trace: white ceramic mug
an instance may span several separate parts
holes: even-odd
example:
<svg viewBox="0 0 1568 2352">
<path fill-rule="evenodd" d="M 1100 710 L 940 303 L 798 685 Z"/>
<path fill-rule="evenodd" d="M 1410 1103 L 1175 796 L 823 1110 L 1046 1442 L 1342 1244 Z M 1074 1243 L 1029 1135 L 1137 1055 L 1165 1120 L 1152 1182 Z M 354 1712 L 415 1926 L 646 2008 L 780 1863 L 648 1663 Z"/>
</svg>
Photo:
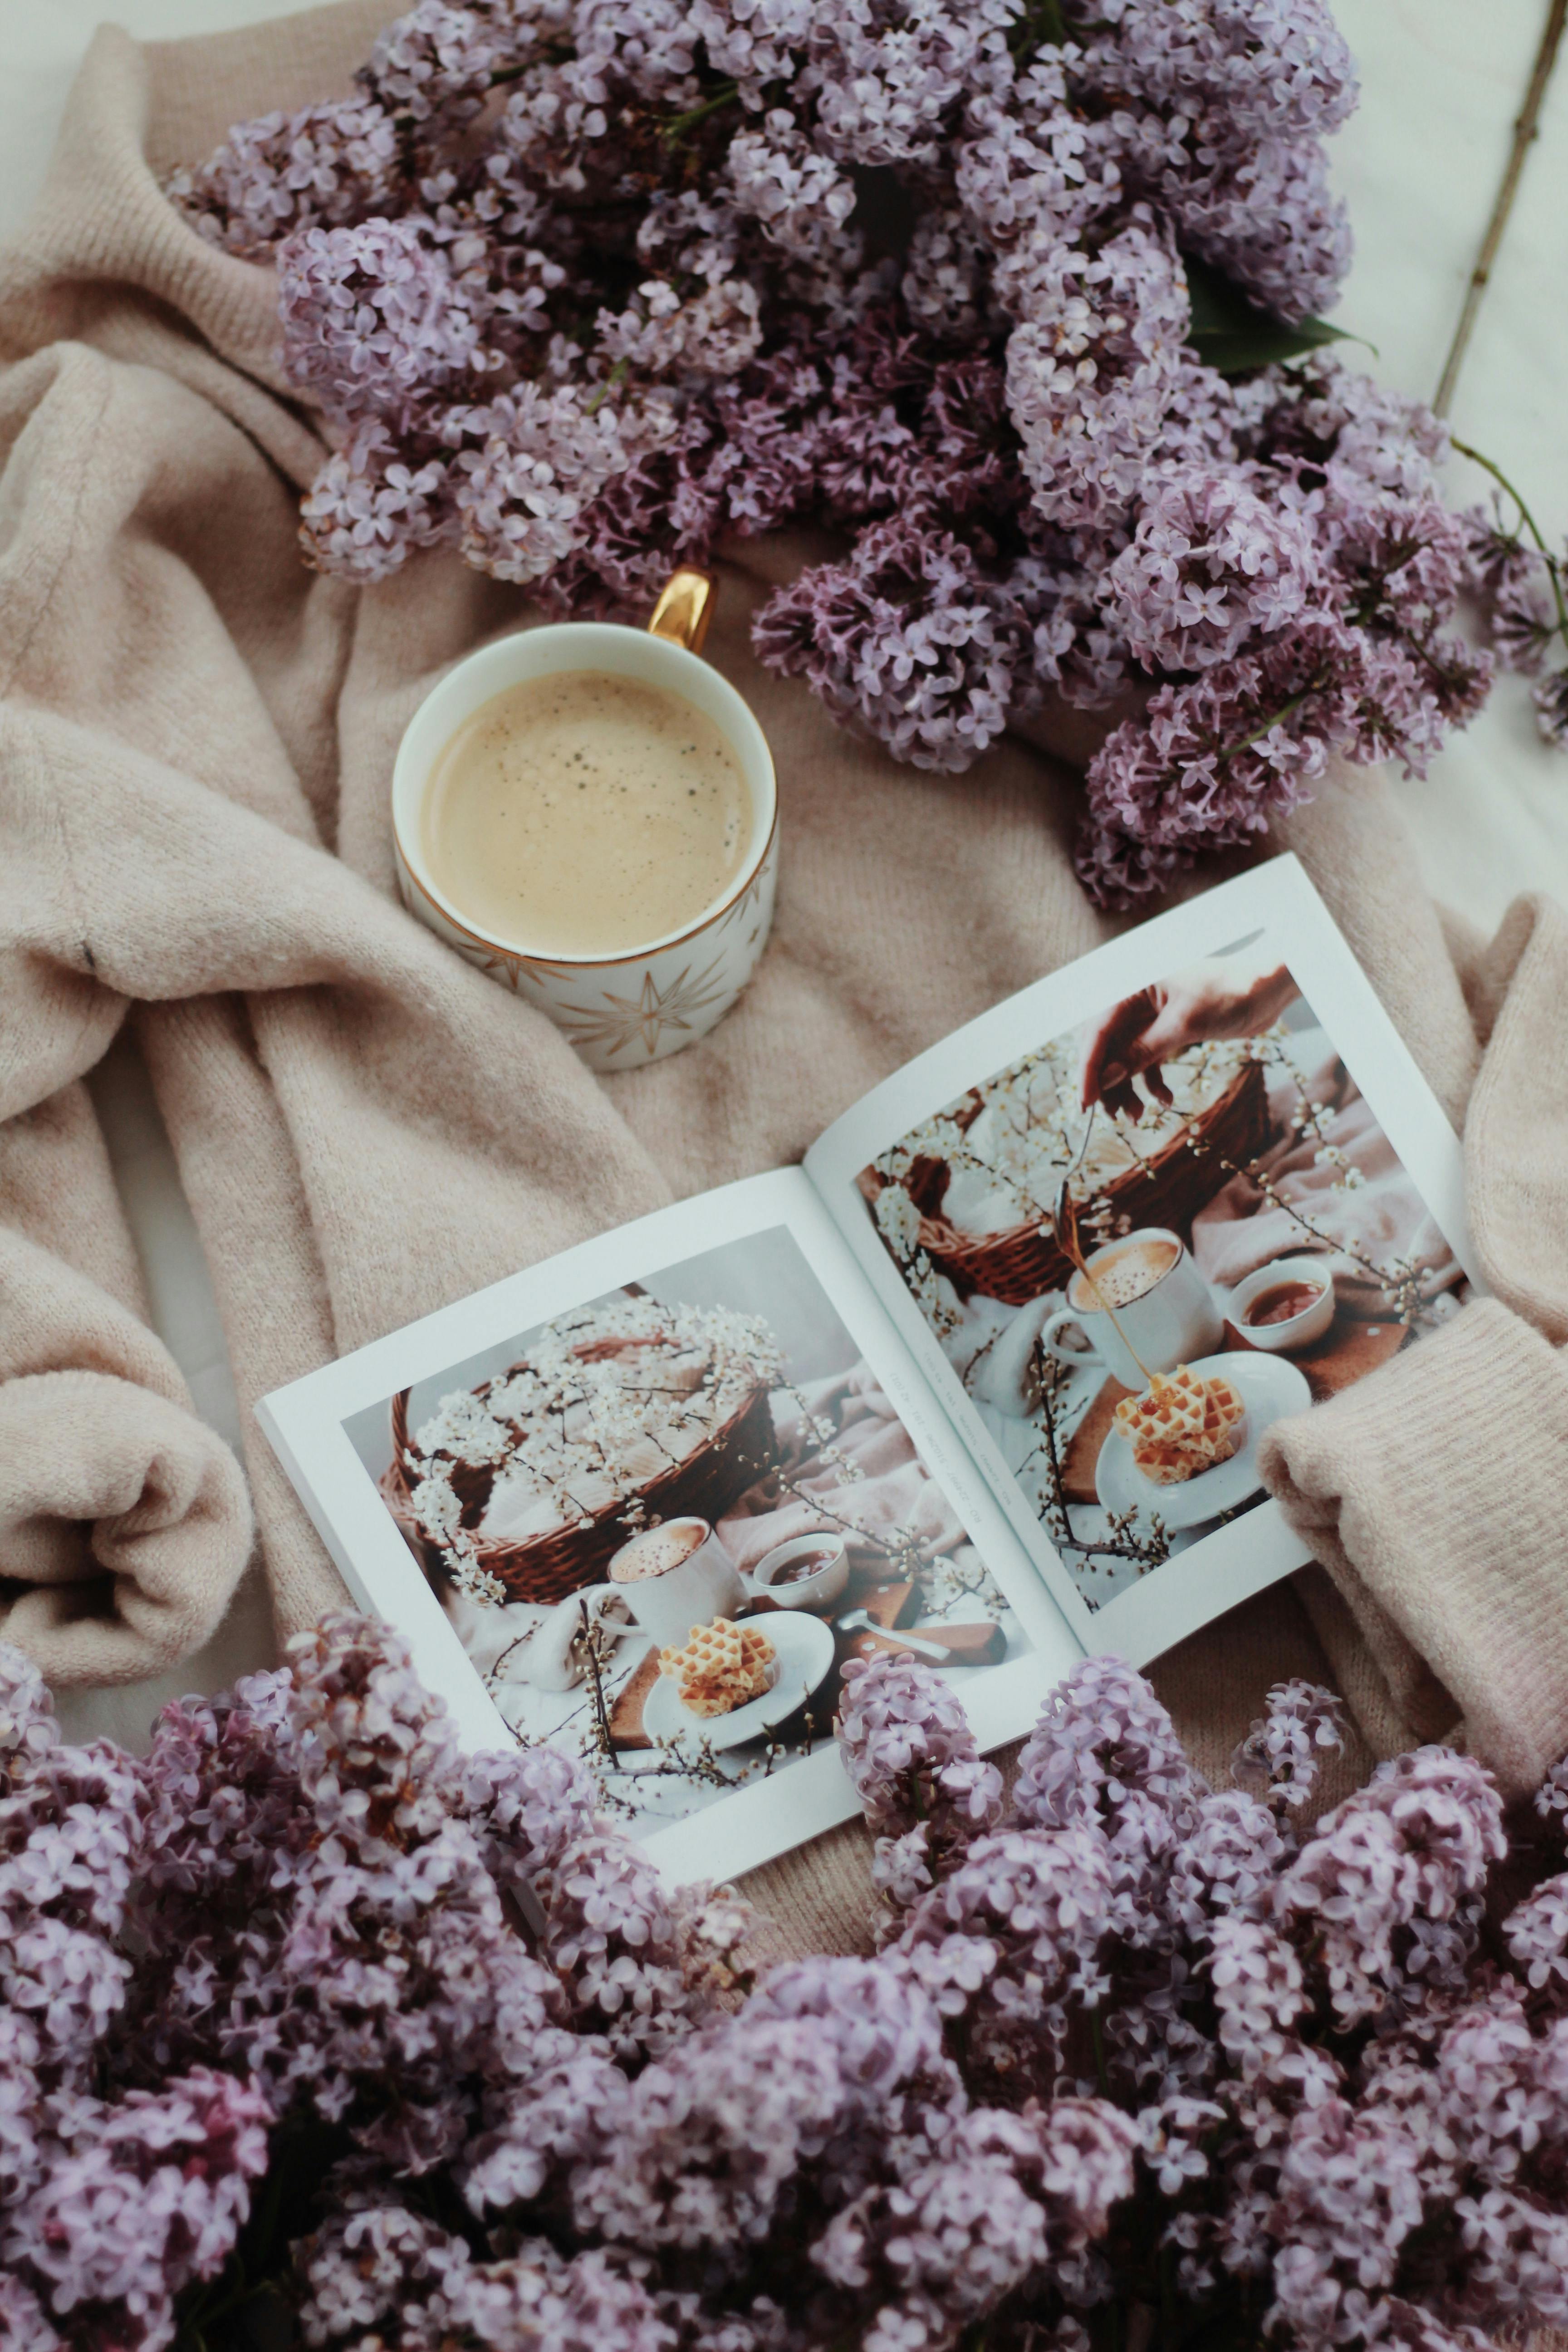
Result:
<svg viewBox="0 0 1568 2352">
<path fill-rule="evenodd" d="M 711 1525 L 703 1518 L 689 1517 L 667 1520 L 634 1538 L 614 1554 L 608 1565 L 610 1589 L 623 1599 L 638 1626 L 658 1645 L 682 1646 L 696 1625 L 710 1623 L 716 1617 L 735 1618 L 749 1597 L 741 1575 Z M 616 1564 L 650 1538 L 687 1529 L 701 1531 L 701 1539 L 683 1559 L 660 1572 L 623 1582 L 616 1578 Z"/>
<path fill-rule="evenodd" d="M 546 1013 L 595 1070 L 625 1070 L 661 1058 L 707 1034 L 732 1004 L 754 970 L 772 925 L 778 854 L 777 793 L 771 751 L 744 698 L 700 654 L 713 591 L 707 575 L 686 569 L 673 575 L 646 631 L 603 622 L 547 625 L 506 636 L 461 660 L 425 698 L 403 736 L 393 772 L 392 814 L 397 883 L 405 907 L 460 954 Z M 485 702 L 519 683 L 568 669 L 591 669 L 633 678 L 682 697 L 720 727 L 740 760 L 752 813 L 751 831 L 740 875 L 723 894 L 683 928 L 620 955 L 540 956 L 526 940 L 484 934 L 436 885 L 421 856 L 421 820 L 434 765 L 458 729 Z"/>
<path fill-rule="evenodd" d="M 1166 1269 L 1136 1298 L 1116 1306 L 1115 1318 L 1094 1303 L 1081 1273 L 1075 1273 L 1068 1285 L 1066 1307 L 1048 1318 L 1040 1333 L 1041 1346 L 1061 1363 L 1080 1368 L 1098 1363 L 1123 1385 L 1138 1392 L 1145 1387 L 1143 1366 L 1152 1373 L 1169 1373 L 1179 1364 L 1209 1356 L 1218 1349 L 1223 1335 L 1222 1319 L 1207 1285 L 1178 1235 L 1165 1229 L 1144 1227 L 1108 1244 L 1085 1261 L 1091 1275 L 1097 1276 L 1142 1246 L 1167 1245 L 1175 1252 Z M 1086 1349 L 1070 1348 L 1058 1339 L 1058 1333 L 1068 1325 L 1078 1325 L 1089 1344 Z"/>
</svg>

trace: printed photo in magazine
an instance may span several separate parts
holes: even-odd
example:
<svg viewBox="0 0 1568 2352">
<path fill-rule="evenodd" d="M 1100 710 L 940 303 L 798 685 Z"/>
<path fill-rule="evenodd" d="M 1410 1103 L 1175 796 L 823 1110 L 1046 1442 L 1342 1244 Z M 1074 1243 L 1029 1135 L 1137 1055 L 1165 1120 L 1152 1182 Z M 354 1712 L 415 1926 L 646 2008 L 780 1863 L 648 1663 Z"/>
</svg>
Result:
<svg viewBox="0 0 1568 2352">
<path fill-rule="evenodd" d="M 1468 1298 L 1455 1139 L 1296 862 L 1285 858 L 1163 918 L 983 1018 L 858 1105 L 813 1150 L 807 1164 L 848 1231 L 874 1236 L 884 1266 L 935 1350 L 954 1416 L 1078 1623 L 1087 1612 L 1086 1645 L 1145 1656 L 1306 1557 L 1265 1496 L 1258 1446 L 1272 1422 L 1321 1403 L 1439 1328 Z"/>
<path fill-rule="evenodd" d="M 605 1811 L 697 1874 L 742 1868 L 853 1810 L 832 1743 L 841 1675 L 849 1660 L 902 1652 L 951 1680 L 991 1743 L 1026 1728 L 1038 1705 L 1037 1638 L 1055 1645 L 1046 1686 L 1079 1653 L 972 1466 L 912 1386 L 879 1311 L 798 1169 L 763 1178 L 658 1215 L 542 1268 L 548 1293 L 525 1275 L 383 1344 L 391 1370 L 363 1403 L 370 1349 L 332 1368 L 340 1400 L 328 1406 L 317 1376 L 268 1402 L 280 1438 L 336 1522 L 375 1514 L 338 1558 L 378 1607 L 453 1669 L 476 1740 L 556 1743 L 591 1771 Z"/>
</svg>

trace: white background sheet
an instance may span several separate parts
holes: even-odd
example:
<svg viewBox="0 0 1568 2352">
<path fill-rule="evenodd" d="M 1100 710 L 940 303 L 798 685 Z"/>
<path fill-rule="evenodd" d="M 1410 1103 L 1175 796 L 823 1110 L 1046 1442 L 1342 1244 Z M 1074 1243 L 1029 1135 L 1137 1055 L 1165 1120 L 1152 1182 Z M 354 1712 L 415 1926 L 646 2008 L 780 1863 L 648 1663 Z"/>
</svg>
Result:
<svg viewBox="0 0 1568 2352">
<path fill-rule="evenodd" d="M 1354 356 L 1390 384 L 1431 397 L 1504 161 L 1544 14 L 1544 0 L 1496 0 L 1481 12 L 1461 0 L 1339 0 L 1338 15 L 1362 67 L 1363 105 L 1333 147 L 1337 179 L 1351 205 L 1358 258 L 1337 320 L 1376 348 Z M 1568 531 L 1568 440 L 1562 425 L 1568 358 L 1568 56 L 1563 58 L 1454 403 L 1455 430 L 1492 456 L 1523 491 L 1550 537 Z M 1482 717 L 1444 752 L 1427 781 L 1401 785 L 1428 886 L 1439 898 L 1489 930 L 1518 891 L 1543 888 L 1568 903 L 1568 757 L 1540 743 L 1523 684 L 1504 679 Z M 156 1323 L 190 1379 L 198 1408 L 234 1441 L 238 1424 L 214 1299 L 169 1151 L 133 1056 L 120 1049 L 100 1072 L 94 1087 L 149 1282 Z M 37 196 L 72 75 L 101 12 L 94 0 L 0 0 L 0 236 L 20 229 Z M 142 40 L 214 32 L 296 9 L 302 0 L 123 0 L 117 19 Z M 170 1679 L 168 1688 L 211 1687 L 266 1651 L 265 1613 L 253 1590 L 210 1650 Z M 132 1737 L 164 1691 L 162 1685 L 75 1702 L 72 1725 Z M 1487 491 L 1486 477 L 1456 459 L 1455 494 L 1468 499 Z"/>
</svg>

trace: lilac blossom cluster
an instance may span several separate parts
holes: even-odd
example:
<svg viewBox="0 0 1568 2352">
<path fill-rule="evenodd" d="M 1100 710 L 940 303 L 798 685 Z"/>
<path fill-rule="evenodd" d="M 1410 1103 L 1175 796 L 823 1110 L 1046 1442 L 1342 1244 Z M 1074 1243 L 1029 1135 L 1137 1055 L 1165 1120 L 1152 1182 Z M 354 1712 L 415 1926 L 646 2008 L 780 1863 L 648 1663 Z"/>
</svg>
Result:
<svg viewBox="0 0 1568 2352">
<path fill-rule="evenodd" d="M 378 39 L 352 98 L 244 124 L 170 189 L 199 233 L 240 257 L 276 262 L 288 377 L 319 412 L 333 448 L 302 508 L 308 559 L 359 581 L 383 580 L 419 548 L 445 546 L 560 610 L 637 613 L 679 562 L 705 563 L 720 541 L 802 520 L 837 528 L 847 547 L 774 593 L 754 623 L 763 660 L 808 682 L 836 717 L 916 765 L 954 772 L 1057 699 L 1107 715 L 1108 740 L 1090 766 L 1079 868 L 1098 900 L 1131 903 L 1204 848 L 1238 845 L 1310 792 L 1330 758 L 1425 764 L 1486 693 L 1490 664 L 1447 630 L 1471 562 L 1466 533 L 1437 496 L 1442 429 L 1321 354 L 1350 247 L 1322 145 L 1355 103 L 1352 66 L 1323 0 L 422 0 Z"/>
<path fill-rule="evenodd" d="M 1461 518 L 1468 534 L 1469 585 L 1481 614 L 1489 641 L 1499 666 L 1532 679 L 1531 695 L 1542 738 L 1557 748 L 1568 748 L 1568 549 L 1555 552 L 1542 535 L 1528 506 L 1500 469 L 1477 451 L 1465 450 L 1496 478 L 1504 496 L 1496 499 L 1492 509 L 1477 508 Z"/>
<path fill-rule="evenodd" d="M 548 1748 L 467 1757 L 395 1634 L 342 1616 L 296 1642 L 286 1668 L 164 1709 L 145 1759 L 64 1743 L 36 1672 L 0 1648 L 0 2340 L 22 2352 L 142 2352 L 275 2342 L 339 2352 L 731 2352 L 1086 2351 L 1190 2341 L 1442 2352 L 1568 2316 L 1568 1873 L 1488 1916 L 1487 1881 L 1506 1851 L 1498 1794 L 1479 1766 L 1439 1748 L 1399 1759 L 1307 1831 L 1295 1826 L 1341 1734 L 1335 1702 L 1303 1684 L 1281 1685 L 1237 1759 L 1245 1788 L 1211 1790 L 1191 1767 L 1152 1690 L 1115 1660 L 1089 1661 L 1057 1691 L 1021 1755 L 1010 1810 L 944 1680 L 892 1654 L 846 1670 L 841 1751 L 876 1837 L 883 1929 L 876 1957 L 800 1958 L 753 1973 L 745 1906 L 701 1889 L 671 1897 L 637 1846 L 596 1820 L 581 1769 Z M 1540 1834 L 1561 1857 L 1563 1767 L 1539 1800 Z"/>
</svg>

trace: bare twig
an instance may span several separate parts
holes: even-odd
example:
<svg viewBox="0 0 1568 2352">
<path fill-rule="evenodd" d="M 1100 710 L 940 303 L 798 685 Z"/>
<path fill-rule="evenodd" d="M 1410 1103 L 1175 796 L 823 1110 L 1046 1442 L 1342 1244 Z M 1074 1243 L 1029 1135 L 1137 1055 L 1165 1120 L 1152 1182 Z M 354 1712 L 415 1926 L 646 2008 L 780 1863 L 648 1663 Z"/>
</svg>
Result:
<svg viewBox="0 0 1568 2352">
<path fill-rule="evenodd" d="M 1112 1534 L 1100 1541 L 1085 1542 L 1073 1534 L 1056 1420 L 1055 1392 L 1060 1370 L 1037 1345 L 1036 1360 L 1040 1398 L 1040 1422 L 1045 1442 L 1048 1492 L 1047 1519 L 1048 1530 L 1059 1549 L 1076 1551 L 1090 1563 L 1102 1558 L 1127 1560 L 1137 1566 L 1142 1575 L 1171 1557 L 1164 1522 L 1157 1514 L 1151 1516 L 1151 1534 L 1146 1539 L 1132 1533 L 1138 1513 L 1107 1514 Z"/>
<path fill-rule="evenodd" d="M 1479 312 L 1512 208 L 1529 149 L 1538 134 L 1540 115 L 1568 16 L 1568 0 L 1551 0 L 1522 108 L 1517 120 L 1504 172 L 1472 273 L 1433 404 L 1438 415 L 1447 415 Z"/>
</svg>

